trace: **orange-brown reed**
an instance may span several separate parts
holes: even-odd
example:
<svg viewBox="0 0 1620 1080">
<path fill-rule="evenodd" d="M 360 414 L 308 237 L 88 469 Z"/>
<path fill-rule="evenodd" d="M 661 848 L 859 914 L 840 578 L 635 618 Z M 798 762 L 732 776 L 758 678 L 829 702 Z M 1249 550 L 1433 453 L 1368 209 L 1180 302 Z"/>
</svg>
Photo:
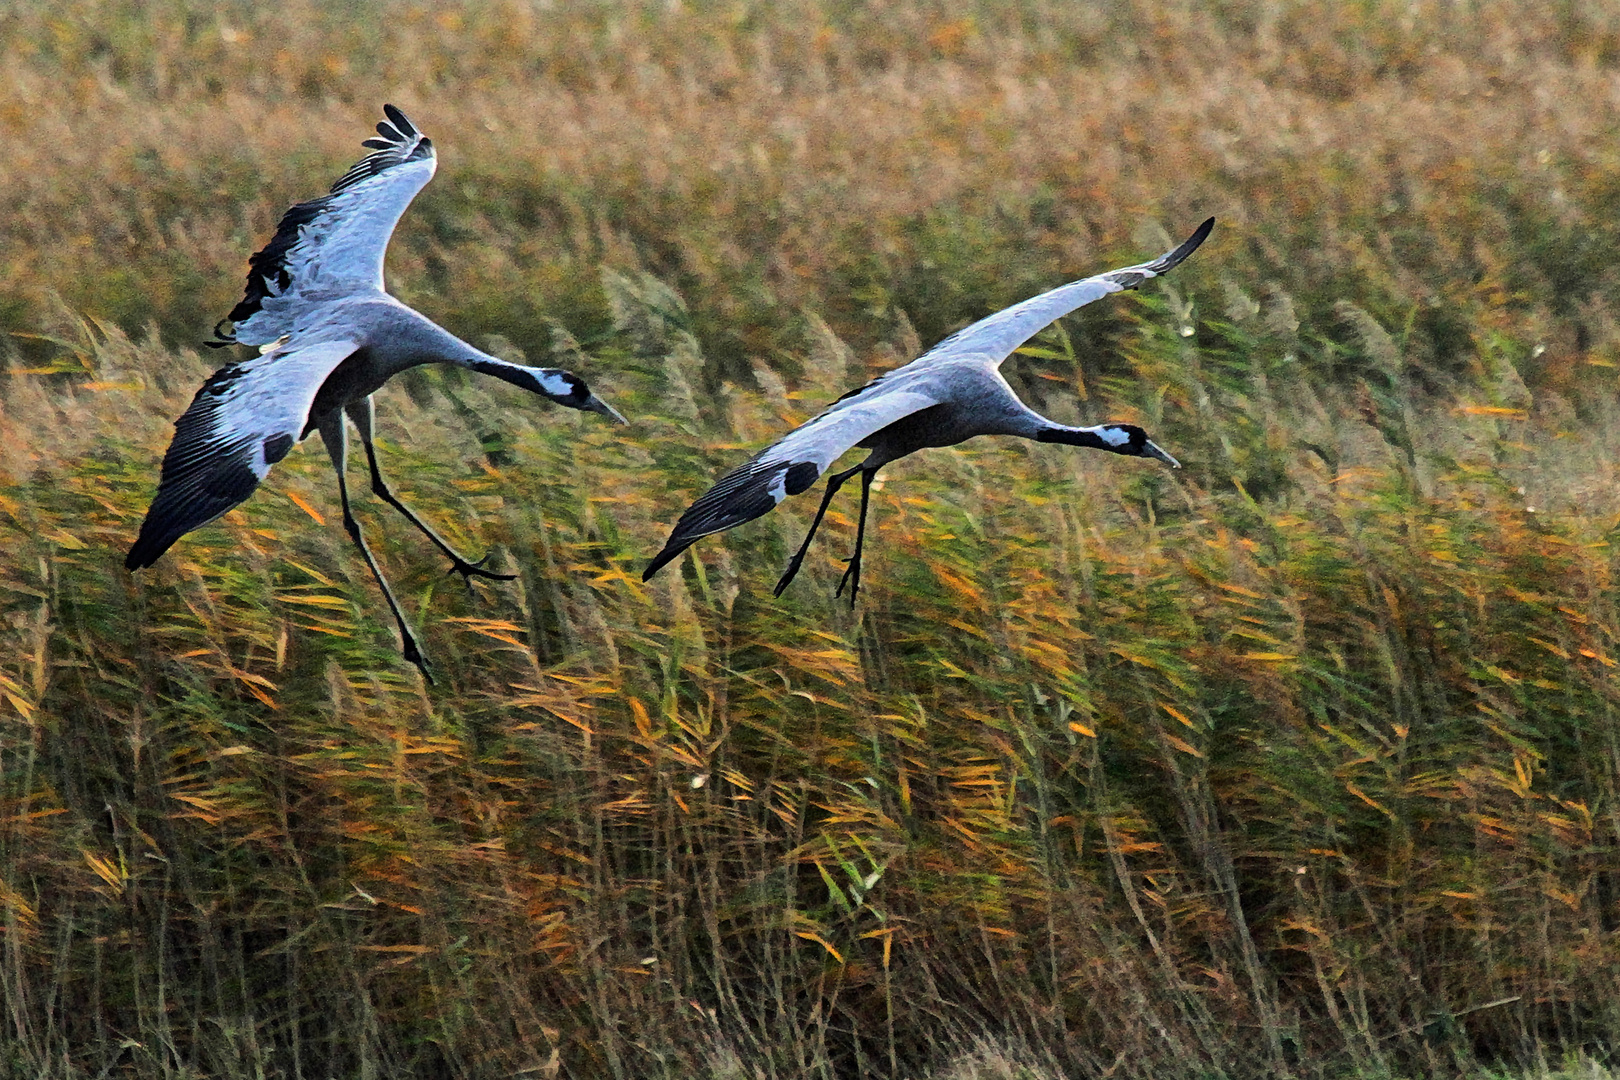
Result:
<svg viewBox="0 0 1620 1080">
<path fill-rule="evenodd" d="M 1597 4 L 1273 3 L 672 4 L 667 6 L 20 2 L 1 17 L 0 326 L 9 331 L 0 412 L 0 1074 L 38 1076 L 919 1076 L 985 1041 L 1051 1074 L 1175 1077 L 1445 1074 L 1610 1047 L 1620 1035 L 1620 759 L 1614 565 L 1618 18 Z M 403 105 L 440 146 L 440 175 L 405 218 L 389 261 L 395 291 L 476 342 L 574 366 L 635 421 L 622 432 L 453 372 L 414 372 L 380 395 L 386 465 L 404 496 L 466 550 L 493 544 L 520 580 L 467 597 L 405 525 L 366 500 L 361 509 L 442 676 L 431 691 L 400 660 L 371 584 L 340 531 L 324 455 L 294 453 L 244 507 L 189 537 L 137 581 L 119 565 L 153 488 L 169 425 L 215 357 L 195 352 L 281 210 L 338 175 L 384 99 Z M 1208 212 L 1222 219 L 1214 240 L 1166 284 L 1070 318 L 1006 368 L 1028 400 L 1061 419 L 1137 418 L 1190 466 L 1183 472 L 1034 445 L 975 444 L 898 463 L 875 498 L 867 589 L 854 615 L 830 595 L 851 520 L 838 510 L 811 568 L 779 603 L 768 590 L 808 514 L 803 504 L 711 541 L 648 587 L 638 571 L 682 506 L 721 470 L 863 378 L 973 318 L 1070 277 L 1154 253 Z"/>
</svg>

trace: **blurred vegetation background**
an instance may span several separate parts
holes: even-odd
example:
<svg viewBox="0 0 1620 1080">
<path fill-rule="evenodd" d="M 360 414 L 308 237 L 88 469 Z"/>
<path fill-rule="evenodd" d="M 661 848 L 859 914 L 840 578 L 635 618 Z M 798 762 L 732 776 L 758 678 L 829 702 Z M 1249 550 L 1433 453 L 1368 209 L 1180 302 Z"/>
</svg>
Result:
<svg viewBox="0 0 1620 1080">
<path fill-rule="evenodd" d="M 1614 582 L 1620 445 L 1620 8 L 1581 0 L 1221 0 L 542 4 L 13 0 L 0 14 L 0 530 L 0 1075 L 23 1077 L 1392 1077 L 1568 1067 L 1596 1077 L 1620 1038 L 1620 623 Z M 441 166 L 396 233 L 388 273 L 397 295 L 492 352 L 572 367 L 635 422 L 619 430 L 457 371 L 414 371 L 378 396 L 384 466 L 403 496 L 458 545 L 521 576 L 469 597 L 410 526 L 367 497 L 358 508 L 441 677 L 432 691 L 401 661 L 379 596 L 336 522 L 335 484 L 318 447 L 289 455 L 250 501 L 135 578 L 122 570 L 174 420 L 219 355 L 197 350 L 287 204 L 319 194 L 352 160 L 388 100 L 435 138 Z M 1156 255 L 1214 213 L 1214 239 L 1169 279 L 1066 319 L 1005 368 L 1027 401 L 1063 422 L 1140 421 L 1187 469 L 1005 440 L 929 452 L 889 467 L 874 503 L 866 589 L 854 614 L 830 595 L 853 524 L 844 503 L 788 596 L 769 591 L 814 507 L 808 497 L 698 547 L 649 586 L 638 575 L 682 507 L 718 474 L 840 393 L 974 319 L 1060 282 Z"/>
</svg>

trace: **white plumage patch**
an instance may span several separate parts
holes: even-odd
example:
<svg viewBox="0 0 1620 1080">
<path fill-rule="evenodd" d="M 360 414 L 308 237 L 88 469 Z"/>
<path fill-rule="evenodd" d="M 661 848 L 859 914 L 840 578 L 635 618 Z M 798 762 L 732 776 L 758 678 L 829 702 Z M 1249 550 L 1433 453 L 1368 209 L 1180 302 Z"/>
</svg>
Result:
<svg viewBox="0 0 1620 1080">
<path fill-rule="evenodd" d="M 1119 447 L 1128 444 L 1130 440 L 1130 433 L 1125 429 L 1114 426 L 1103 426 L 1098 431 L 1099 437 L 1111 447 Z"/>
<path fill-rule="evenodd" d="M 775 476 L 768 488 L 767 492 L 776 504 L 780 504 L 787 496 L 785 485 L 787 474 L 785 470 Z"/>
<path fill-rule="evenodd" d="M 569 397 L 573 392 L 573 386 L 559 374 L 546 370 L 537 370 L 536 379 L 547 394 L 560 398 Z"/>
</svg>

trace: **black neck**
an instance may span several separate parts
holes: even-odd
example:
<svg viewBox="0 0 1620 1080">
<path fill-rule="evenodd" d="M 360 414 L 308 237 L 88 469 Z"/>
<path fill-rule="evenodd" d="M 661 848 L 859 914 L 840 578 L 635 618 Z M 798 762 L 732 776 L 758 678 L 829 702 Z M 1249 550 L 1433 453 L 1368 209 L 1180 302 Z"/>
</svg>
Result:
<svg viewBox="0 0 1620 1080">
<path fill-rule="evenodd" d="M 577 408 L 584 399 L 577 396 L 570 385 L 558 378 L 563 372 L 553 369 L 538 369 L 512 363 L 494 358 L 476 358 L 463 362 L 466 367 L 484 374 L 490 375 L 561 404 Z M 545 376 L 552 380 L 552 385 L 547 386 L 540 376 Z"/>
<path fill-rule="evenodd" d="M 1079 429 L 1054 426 L 1039 432 L 1036 437 L 1037 441 L 1106 450 L 1117 452 L 1122 448 L 1110 444 L 1093 431 L 1085 429 Z"/>
</svg>

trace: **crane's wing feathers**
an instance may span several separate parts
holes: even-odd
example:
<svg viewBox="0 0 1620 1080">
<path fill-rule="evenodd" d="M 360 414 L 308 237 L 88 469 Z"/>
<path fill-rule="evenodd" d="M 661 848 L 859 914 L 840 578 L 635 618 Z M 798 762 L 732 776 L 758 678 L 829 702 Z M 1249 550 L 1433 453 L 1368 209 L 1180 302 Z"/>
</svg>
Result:
<svg viewBox="0 0 1620 1080">
<path fill-rule="evenodd" d="M 216 345 L 234 344 L 264 345 L 295 329 L 294 321 L 312 297 L 383 288 L 383 261 L 389 238 L 408 204 L 435 173 L 436 159 L 432 144 L 396 106 L 384 105 L 388 120 L 377 125 L 378 136 L 363 141 L 373 152 L 360 160 L 335 182 L 327 195 L 298 204 L 287 210 L 269 244 L 251 257 L 244 296 L 216 329 Z"/>
<path fill-rule="evenodd" d="M 642 578 L 646 580 L 698 539 L 762 516 L 789 496 L 806 491 L 839 456 L 875 433 L 906 416 L 939 403 L 938 397 L 919 390 L 898 390 L 868 397 L 851 394 L 724 476 L 688 508 L 677 523 L 663 550 L 651 561 Z"/>
<path fill-rule="evenodd" d="M 721 478 L 681 516 L 665 546 L 644 571 L 644 581 L 698 539 L 763 515 L 789 496 L 805 491 L 844 452 L 900 418 L 944 402 L 951 379 L 938 369 L 966 363 L 995 367 L 1038 330 L 1065 314 L 1113 292 L 1130 289 L 1177 266 L 1203 243 L 1215 223 L 1211 217 L 1180 245 L 1156 260 L 1107 272 L 1063 286 L 996 313 L 952 335 L 919 358 L 841 397 L 830 408 Z"/>
<path fill-rule="evenodd" d="M 1042 328 L 1066 314 L 1114 292 L 1136 288 L 1145 281 L 1169 271 L 1190 256 L 1205 240 L 1216 222 L 1213 217 L 1205 220 L 1186 241 L 1161 257 L 1149 262 L 1106 272 L 1062 286 L 1002 310 L 951 335 L 909 365 L 889 374 L 894 375 L 908 368 L 944 364 L 975 358 L 998 365 Z"/>
<path fill-rule="evenodd" d="M 358 347 L 352 340 L 285 346 L 218 370 L 201 386 L 189 408 L 176 423 L 176 432 L 163 460 L 158 491 L 125 564 L 131 570 L 149 566 L 184 534 L 211 521 L 245 500 L 269 470 L 302 437 L 317 391 L 330 373 Z"/>
</svg>

